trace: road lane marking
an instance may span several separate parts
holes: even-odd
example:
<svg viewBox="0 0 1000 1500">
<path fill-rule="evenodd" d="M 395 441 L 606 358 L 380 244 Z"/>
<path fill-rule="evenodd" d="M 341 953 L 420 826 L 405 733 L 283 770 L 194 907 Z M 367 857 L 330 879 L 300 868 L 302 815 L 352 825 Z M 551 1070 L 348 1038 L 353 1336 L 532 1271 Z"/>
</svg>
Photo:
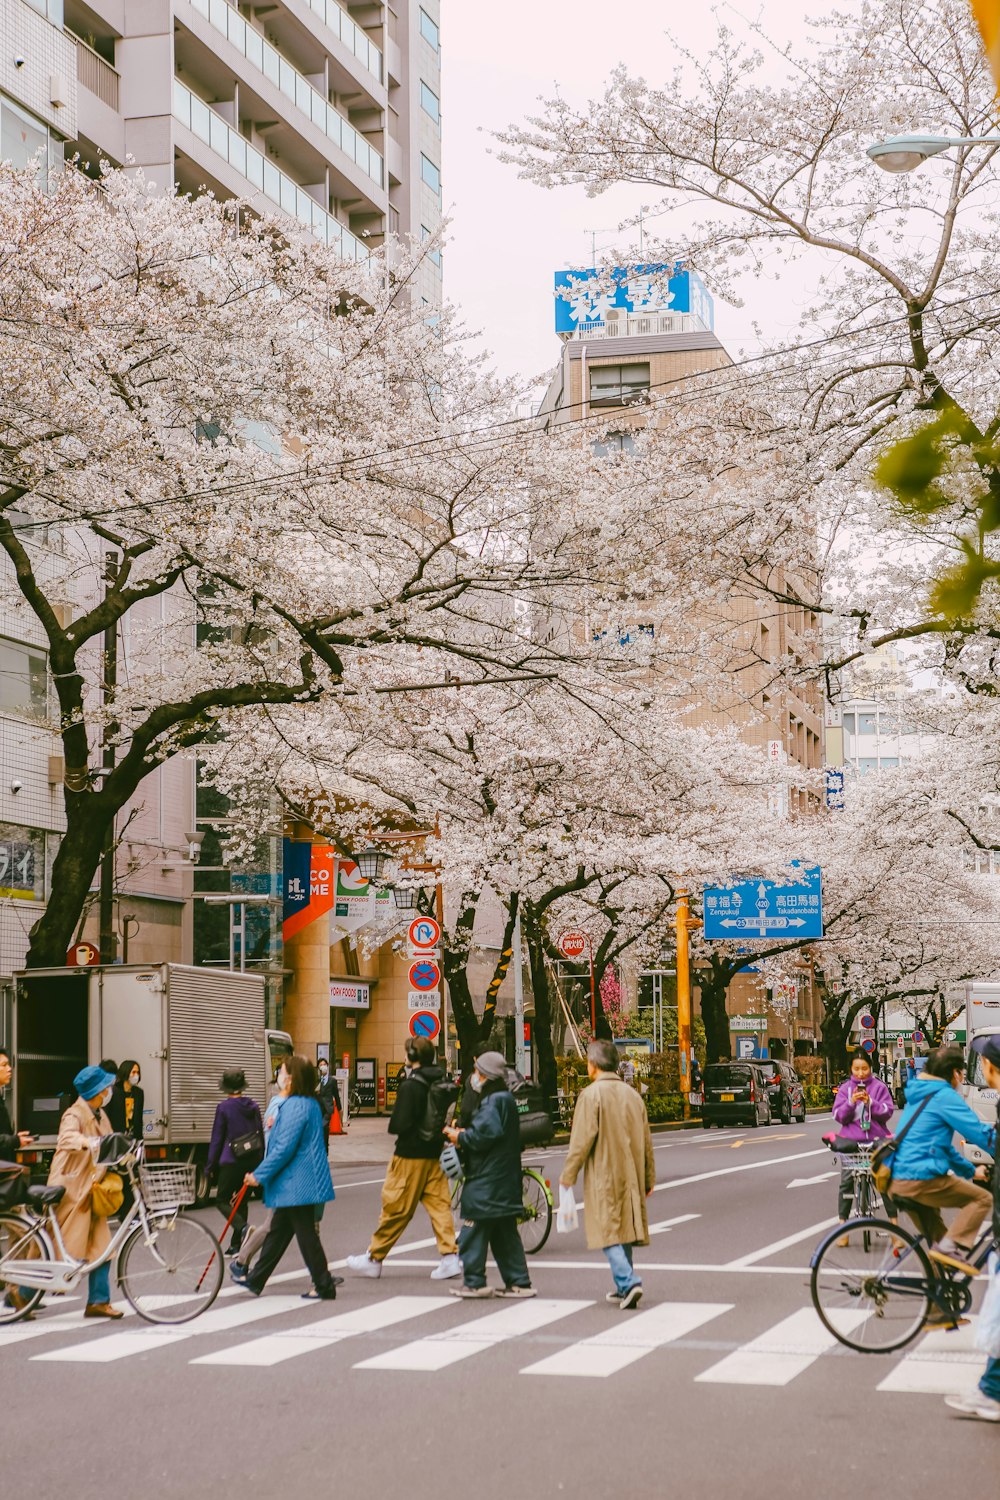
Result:
<svg viewBox="0 0 1000 1500">
<path fill-rule="evenodd" d="M 735 1258 L 728 1266 L 733 1269 L 749 1266 L 780 1252 L 784 1249 L 820 1234 L 838 1222 L 837 1216 L 833 1216 L 792 1235 L 783 1238 L 747 1255 Z"/>
<path fill-rule="evenodd" d="M 806 1308 L 794 1313 L 698 1375 L 695 1382 L 768 1386 L 785 1386 L 811 1366 L 819 1357 L 837 1344 L 836 1336 L 825 1328 L 814 1309 Z M 833 1315 L 842 1332 L 850 1333 L 868 1318 L 867 1310 L 838 1308 Z"/>
<path fill-rule="evenodd" d="M 652 1262 L 642 1259 L 637 1268 L 644 1274 L 648 1271 L 681 1271 L 714 1274 L 794 1275 L 803 1278 L 809 1278 L 811 1268 L 762 1265 L 733 1265 L 689 1262 L 685 1263 L 672 1263 Z M 604 1259 L 581 1260 L 540 1258 L 532 1257 L 532 1272 L 548 1270 L 579 1270 L 590 1271 L 606 1269 L 607 1264 Z M 416 1268 L 432 1267 L 438 1264 L 438 1260 L 416 1260 L 410 1263 Z M 491 1260 L 489 1265 L 492 1270 L 494 1264 Z"/>
<path fill-rule="evenodd" d="M 100 1340 L 70 1346 L 34 1356 L 34 1361 L 98 1363 L 109 1363 L 190 1339 L 232 1330 L 247 1324 L 302 1308 L 301 1297 L 276 1295 L 249 1302 L 209 1310 L 185 1325 L 143 1325 L 143 1331 L 113 1333 Z"/>
<path fill-rule="evenodd" d="M 84 1320 L 82 1308 L 74 1313 L 53 1313 L 37 1312 L 34 1321 L 17 1323 L 0 1329 L 0 1350 L 8 1346 L 55 1333 L 79 1332 L 93 1334 L 103 1331 L 107 1325 L 94 1320 Z M 126 1317 L 135 1316 L 130 1306 L 121 1309 Z"/>
<path fill-rule="evenodd" d="M 618 1315 L 621 1320 L 612 1328 L 574 1344 L 522 1369 L 521 1374 L 605 1378 L 616 1373 L 662 1346 L 685 1336 L 703 1324 L 732 1309 L 733 1303 L 665 1303 L 646 1311 Z"/>
<path fill-rule="evenodd" d="M 668 1231 L 677 1225 L 700 1218 L 701 1214 L 685 1214 L 649 1225 L 649 1232 L 650 1236 Z"/>
<path fill-rule="evenodd" d="M 669 1190 L 709 1179 L 786 1163 L 820 1155 L 827 1155 L 827 1148 L 823 1147 L 818 1149 L 796 1153 L 778 1158 L 770 1158 L 764 1161 L 743 1163 L 730 1167 L 687 1176 L 654 1186 L 653 1192 Z"/>
<path fill-rule="evenodd" d="M 396 1296 L 364 1307 L 313 1322 L 305 1327 L 262 1337 L 197 1358 L 191 1364 L 212 1365 L 269 1367 L 336 1344 L 346 1339 L 381 1330 L 399 1323 L 455 1304 L 449 1296 Z"/>
<path fill-rule="evenodd" d="M 355 1365 L 356 1369 L 385 1369 L 429 1372 L 438 1371 L 506 1341 L 537 1330 L 594 1304 L 591 1300 L 537 1299 L 508 1305 L 499 1311 L 362 1361 Z"/>
<path fill-rule="evenodd" d="M 877 1391 L 942 1395 L 966 1395 L 975 1391 L 983 1369 L 984 1354 L 973 1347 L 977 1320 L 974 1316 L 967 1325 L 953 1331 L 933 1330 L 926 1333 L 914 1351 L 902 1359 L 877 1387 Z"/>
<path fill-rule="evenodd" d="M 786 1184 L 786 1188 L 791 1189 L 807 1185 L 812 1185 L 830 1180 L 832 1178 L 839 1176 L 839 1169 L 834 1170 L 821 1173 L 809 1178 L 796 1178 Z"/>
</svg>

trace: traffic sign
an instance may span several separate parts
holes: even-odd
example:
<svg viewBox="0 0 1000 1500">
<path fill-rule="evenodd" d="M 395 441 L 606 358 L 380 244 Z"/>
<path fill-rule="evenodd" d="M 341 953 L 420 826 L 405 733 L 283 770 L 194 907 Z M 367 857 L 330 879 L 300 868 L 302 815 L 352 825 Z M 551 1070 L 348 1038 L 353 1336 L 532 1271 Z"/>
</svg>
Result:
<svg viewBox="0 0 1000 1500">
<path fill-rule="evenodd" d="M 923 1032 L 920 1030 L 915 1030 L 911 1035 L 911 1040 L 915 1043 L 923 1042 Z"/>
<path fill-rule="evenodd" d="M 723 940 L 745 935 L 757 939 L 779 937 L 813 939 L 823 937 L 821 873 L 817 866 L 805 871 L 802 884 L 786 885 L 764 880 L 748 881 L 725 887 L 704 887 L 704 938 L 711 940 Z"/>
<path fill-rule="evenodd" d="M 571 960 L 579 959 L 583 954 L 589 942 L 585 933 L 573 930 L 569 930 L 560 935 L 557 942 L 557 947 L 564 957 Z"/>
<path fill-rule="evenodd" d="M 437 1010 L 441 1008 L 441 990 L 425 991 L 418 991 L 410 990 L 408 996 L 408 1007 L 411 1011 L 424 1008 Z"/>
<path fill-rule="evenodd" d="M 433 961 L 423 958 L 410 964 L 408 974 L 409 985 L 412 990 L 424 992 L 438 989 L 441 979 L 441 972 L 439 966 Z"/>
<path fill-rule="evenodd" d="M 869 1054 L 874 1052 L 876 1048 L 876 1043 L 874 1038 L 865 1038 L 861 1045 L 863 1050 Z"/>
<path fill-rule="evenodd" d="M 419 952 L 423 950 L 433 950 L 440 941 L 441 931 L 439 923 L 433 917 L 421 916 L 411 921 L 408 930 L 408 942 L 411 948 Z"/>
<path fill-rule="evenodd" d="M 413 1013 L 409 1019 L 409 1033 L 411 1037 L 432 1039 L 436 1038 L 440 1030 L 440 1019 L 436 1011 L 426 1010 L 421 1010 Z"/>
<path fill-rule="evenodd" d="M 876 1024 L 874 1016 L 870 1013 L 865 1013 L 860 1017 L 859 1026 L 864 1031 L 870 1031 L 874 1030 Z"/>
</svg>

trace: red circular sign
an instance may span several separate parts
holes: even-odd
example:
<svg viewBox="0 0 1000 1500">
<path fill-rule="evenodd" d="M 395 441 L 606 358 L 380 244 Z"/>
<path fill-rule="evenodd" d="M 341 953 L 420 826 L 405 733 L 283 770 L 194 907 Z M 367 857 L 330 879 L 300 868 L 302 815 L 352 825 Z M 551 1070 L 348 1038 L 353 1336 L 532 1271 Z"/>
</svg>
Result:
<svg viewBox="0 0 1000 1500">
<path fill-rule="evenodd" d="M 437 1013 L 429 1010 L 422 1010 L 412 1013 L 409 1019 L 409 1032 L 412 1037 L 432 1039 L 436 1038 L 440 1030 L 440 1019 Z"/>
<path fill-rule="evenodd" d="M 560 935 L 557 945 L 564 957 L 568 959 L 577 959 L 581 957 L 588 946 L 587 934 L 577 931 L 567 931 Z"/>
<path fill-rule="evenodd" d="M 876 1048 L 876 1043 L 874 1038 L 866 1038 L 862 1043 L 862 1048 L 865 1052 L 870 1053 L 874 1052 Z"/>
<path fill-rule="evenodd" d="M 441 978 L 441 972 L 439 966 L 434 962 L 428 959 L 418 959 L 409 966 L 408 977 L 410 988 L 417 991 L 430 991 L 438 988 Z"/>
<path fill-rule="evenodd" d="M 408 939 L 411 946 L 415 948 L 432 950 L 437 946 L 441 936 L 441 927 L 433 917 L 421 916 L 411 922 L 408 929 Z"/>
</svg>

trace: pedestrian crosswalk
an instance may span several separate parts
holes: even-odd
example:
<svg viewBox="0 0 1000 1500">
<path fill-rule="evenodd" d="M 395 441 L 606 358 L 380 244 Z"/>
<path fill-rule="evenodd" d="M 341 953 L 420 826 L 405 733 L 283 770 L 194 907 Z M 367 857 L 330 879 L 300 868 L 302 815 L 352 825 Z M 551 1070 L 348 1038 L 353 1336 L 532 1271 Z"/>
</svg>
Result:
<svg viewBox="0 0 1000 1500">
<path fill-rule="evenodd" d="M 825 1329 L 811 1307 L 804 1307 L 746 1336 L 747 1307 L 728 1302 L 650 1301 L 630 1315 L 595 1299 L 542 1297 L 510 1303 L 464 1304 L 447 1295 L 382 1296 L 334 1313 L 302 1302 L 297 1294 L 270 1293 L 257 1300 L 227 1289 L 208 1312 L 182 1326 L 153 1326 L 130 1314 L 125 1325 L 83 1323 L 80 1306 L 43 1308 L 35 1321 L 0 1328 L 0 1353 L 25 1345 L 24 1356 L 33 1362 L 111 1365 L 142 1356 L 153 1359 L 175 1349 L 189 1366 L 260 1369 L 326 1353 L 336 1358 L 339 1344 L 351 1341 L 345 1362 L 363 1379 L 393 1376 L 393 1372 L 440 1374 L 459 1364 L 473 1368 L 477 1358 L 506 1345 L 520 1374 L 537 1378 L 609 1379 L 642 1361 L 684 1358 L 684 1374 L 697 1385 L 787 1386 L 831 1354 L 850 1360 L 836 1374 L 885 1394 L 952 1395 L 971 1391 L 983 1370 L 984 1356 L 974 1348 L 975 1319 L 955 1333 L 929 1332 L 906 1350 L 892 1356 L 853 1356 Z M 859 1327 L 866 1314 L 844 1310 L 845 1327 Z"/>
</svg>

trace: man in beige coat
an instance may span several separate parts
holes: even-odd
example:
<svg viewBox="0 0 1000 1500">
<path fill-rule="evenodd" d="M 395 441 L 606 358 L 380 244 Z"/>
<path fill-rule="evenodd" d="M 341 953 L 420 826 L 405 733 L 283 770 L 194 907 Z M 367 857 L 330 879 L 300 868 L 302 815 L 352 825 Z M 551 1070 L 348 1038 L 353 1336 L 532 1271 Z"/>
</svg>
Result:
<svg viewBox="0 0 1000 1500">
<path fill-rule="evenodd" d="M 588 1247 L 602 1249 L 608 1260 L 616 1287 L 606 1298 L 624 1310 L 637 1307 L 642 1295 L 642 1282 L 633 1269 L 633 1246 L 649 1244 L 646 1198 L 655 1184 L 655 1162 L 647 1114 L 641 1096 L 618 1076 L 619 1054 L 612 1042 L 598 1038 L 588 1047 L 587 1062 L 590 1085 L 581 1092 L 575 1108 L 569 1147 L 560 1182 L 565 1187 L 573 1187 L 582 1168 L 584 1172 L 584 1211 Z"/>
<path fill-rule="evenodd" d="M 63 1186 L 66 1192 L 55 1210 L 66 1251 L 76 1259 L 93 1261 L 106 1250 L 111 1241 L 107 1218 L 93 1213 L 93 1184 L 107 1169 L 97 1166 L 97 1151 L 101 1137 L 111 1134 L 111 1125 L 103 1108 L 110 1098 L 116 1077 L 99 1066 L 90 1066 L 79 1072 L 73 1082 L 79 1097 L 63 1114 L 48 1180 L 50 1184 Z M 117 1319 L 124 1315 L 110 1303 L 110 1266 L 107 1262 L 90 1273 L 85 1317 Z"/>
</svg>

